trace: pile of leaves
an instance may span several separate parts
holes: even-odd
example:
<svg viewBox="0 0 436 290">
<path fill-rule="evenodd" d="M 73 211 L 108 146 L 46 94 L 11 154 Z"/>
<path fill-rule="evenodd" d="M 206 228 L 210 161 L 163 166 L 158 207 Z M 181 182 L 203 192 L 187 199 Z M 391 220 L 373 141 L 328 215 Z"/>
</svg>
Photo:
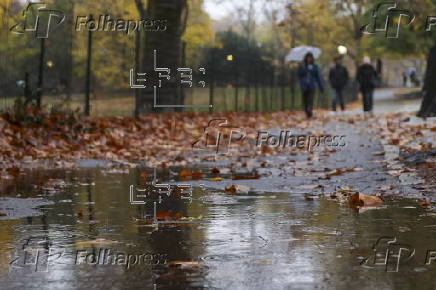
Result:
<svg viewBox="0 0 436 290">
<path fill-rule="evenodd" d="M 213 119 L 224 119 L 233 127 L 243 129 L 246 137 L 241 141 L 233 142 L 230 152 L 221 158 L 231 157 L 236 159 L 240 157 L 251 158 L 279 153 L 284 148 L 261 147 L 255 145 L 258 131 L 279 128 L 283 130 L 300 130 L 312 135 L 328 134 L 329 132 L 314 131 L 314 128 L 322 128 L 325 123 L 333 121 L 347 122 L 361 130 L 369 131 L 386 140 L 387 144 L 396 144 L 402 150 L 427 150 L 431 145 L 424 143 L 416 143 L 416 137 L 422 135 L 423 131 L 436 132 L 435 122 L 426 125 L 415 126 L 406 122 L 408 117 L 404 115 L 389 115 L 376 117 L 372 120 L 366 120 L 357 115 L 332 116 L 324 112 L 317 112 L 317 118 L 308 121 L 302 112 L 253 112 L 249 113 L 233 112 L 211 114 L 205 113 L 155 113 L 144 115 L 136 119 L 129 117 L 101 117 L 95 118 L 81 116 L 75 112 L 53 111 L 42 111 L 32 107 L 17 108 L 0 115 L 0 163 L 3 169 L 30 165 L 34 166 L 44 160 L 77 162 L 77 160 L 90 158 L 123 163 L 140 164 L 151 167 L 176 165 L 182 166 L 207 160 L 217 161 L 220 155 L 212 149 L 208 151 L 198 151 L 193 148 L 193 143 L 204 137 L 209 121 Z M 361 121 L 368 121 L 369 127 L 361 125 Z"/>
<path fill-rule="evenodd" d="M 10 111 L 0 115 L 0 160 L 3 168 L 18 167 L 37 163 L 43 160 L 74 161 L 90 158 L 118 162 L 142 163 L 147 166 L 185 165 L 189 163 L 215 158 L 217 155 L 212 148 L 208 154 L 201 154 L 192 147 L 193 142 L 204 136 L 204 129 L 211 119 L 225 119 L 233 126 L 243 128 L 247 132 L 247 139 L 237 144 L 236 154 L 240 154 L 246 157 L 273 153 L 274 149 L 261 150 L 247 140 L 256 138 L 258 130 L 273 128 L 307 128 L 309 123 L 301 112 L 246 113 L 223 113 L 212 115 L 205 113 L 160 113 L 144 115 L 137 119 L 130 117 L 100 117 L 96 118 L 80 116 L 74 112 L 53 112 L 41 111 L 29 106 L 25 111 L 20 110 Z"/>
</svg>

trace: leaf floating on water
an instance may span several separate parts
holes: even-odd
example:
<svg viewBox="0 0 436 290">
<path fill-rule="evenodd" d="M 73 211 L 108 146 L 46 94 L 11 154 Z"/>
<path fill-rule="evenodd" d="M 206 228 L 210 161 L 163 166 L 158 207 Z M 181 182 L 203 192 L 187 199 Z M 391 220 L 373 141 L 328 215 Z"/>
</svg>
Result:
<svg viewBox="0 0 436 290">
<path fill-rule="evenodd" d="M 175 220 L 179 220 L 182 216 L 179 212 L 173 213 L 175 212 L 157 211 L 156 216 L 157 220 L 168 221 Z"/>
<path fill-rule="evenodd" d="M 189 170 L 183 169 L 179 174 L 179 175 L 181 179 L 182 180 L 186 180 L 190 179 L 191 175 L 191 172 Z"/>
<path fill-rule="evenodd" d="M 229 194 L 233 194 L 232 195 L 239 193 L 248 193 L 250 191 L 250 187 L 242 185 L 232 185 L 228 187 L 225 187 L 225 191 Z"/>
<path fill-rule="evenodd" d="M 368 195 L 360 193 L 356 193 L 351 196 L 348 199 L 350 207 L 354 208 L 358 208 L 370 206 L 374 206 L 379 205 L 383 203 L 383 201 L 380 197 L 376 196 Z"/>
<path fill-rule="evenodd" d="M 204 264 L 197 261 L 171 261 L 167 263 L 170 266 L 180 267 L 182 269 L 187 269 L 200 268 L 205 266 Z"/>
<path fill-rule="evenodd" d="M 99 238 L 92 240 L 75 242 L 75 246 L 80 246 L 84 247 L 92 245 L 97 245 L 114 244 L 120 244 L 121 242 L 116 241 L 112 240 L 108 240 L 103 238 Z"/>
<path fill-rule="evenodd" d="M 201 180 L 203 177 L 203 173 L 201 172 L 193 172 L 191 176 L 192 176 L 192 180 Z"/>
<path fill-rule="evenodd" d="M 423 207 L 427 207 L 431 205 L 431 201 L 427 199 L 422 199 L 424 200 L 419 200 L 417 203 Z"/>
</svg>

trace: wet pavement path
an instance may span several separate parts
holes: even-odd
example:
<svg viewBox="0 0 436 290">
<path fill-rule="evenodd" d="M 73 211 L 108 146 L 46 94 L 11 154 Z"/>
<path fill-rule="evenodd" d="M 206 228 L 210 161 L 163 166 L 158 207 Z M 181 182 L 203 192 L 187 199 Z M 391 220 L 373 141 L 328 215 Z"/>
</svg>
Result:
<svg viewBox="0 0 436 290">
<path fill-rule="evenodd" d="M 417 204 L 422 194 L 416 188 L 420 180 L 415 176 L 398 177 L 388 173 L 398 164 L 384 162 L 396 153 L 378 154 L 386 149 L 375 137 L 347 122 L 339 122 L 332 124 L 322 124 L 313 130 L 323 130 L 329 134 L 346 136 L 346 146 L 337 151 L 319 148 L 313 153 L 285 149 L 279 156 L 250 160 L 203 164 L 195 170 L 204 172 L 200 181 L 177 180 L 181 168 L 158 170 L 159 184 L 191 184 L 195 186 L 191 202 L 176 194 L 164 197 L 162 201 L 150 198 L 145 205 L 131 204 L 129 197 L 130 184 L 139 189 L 145 187 L 144 169 L 110 169 L 84 168 L 76 170 L 37 170 L 25 172 L 17 182 L 4 185 L 0 206 L 0 284 L 2 289 L 89 289 L 287 289 L 435 289 L 434 275 L 436 268 L 431 258 L 436 252 L 436 208 Z M 386 201 L 378 208 L 357 212 L 345 203 L 329 197 L 341 188 L 352 188 L 356 191 L 368 194 L 380 194 Z M 234 172 L 247 174 L 256 169 L 261 178 L 245 180 L 216 179 L 210 173 L 215 166 L 223 171 L 231 167 Z M 223 189 L 231 185 L 246 185 L 245 191 L 231 195 Z M 152 223 L 154 216 L 160 221 L 157 225 Z M 272 133 L 288 128 L 275 128 Z"/>
</svg>

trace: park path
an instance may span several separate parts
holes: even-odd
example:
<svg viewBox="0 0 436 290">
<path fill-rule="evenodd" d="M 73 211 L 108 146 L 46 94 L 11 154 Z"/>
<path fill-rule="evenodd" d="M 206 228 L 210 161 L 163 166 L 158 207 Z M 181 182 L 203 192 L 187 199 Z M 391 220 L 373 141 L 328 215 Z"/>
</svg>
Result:
<svg viewBox="0 0 436 290">
<path fill-rule="evenodd" d="M 253 159 L 242 160 L 238 162 L 233 159 L 229 158 L 221 163 L 221 167 L 232 167 L 236 172 L 255 170 L 262 176 L 268 178 L 268 183 L 263 178 L 256 180 L 226 180 L 219 182 L 205 181 L 193 182 L 197 185 L 201 184 L 214 189 L 221 190 L 232 185 L 238 185 L 249 187 L 251 191 L 262 192 L 288 192 L 317 194 L 332 193 L 341 188 L 350 186 L 356 190 L 366 194 L 379 194 L 382 188 L 384 196 L 404 196 L 422 198 L 421 194 L 411 186 L 424 182 L 413 173 L 402 174 L 400 177 L 389 174 L 388 170 L 400 170 L 405 166 L 396 160 L 399 156 L 399 152 L 394 148 L 381 142 L 376 133 L 368 129 L 369 122 L 379 122 L 382 127 L 384 119 L 350 123 L 340 118 L 342 113 L 338 113 L 338 118 L 333 118 L 330 122 L 324 123 L 315 119 L 305 131 L 296 132 L 310 135 L 310 132 L 322 132 L 335 136 L 346 135 L 346 146 L 340 149 L 331 151 L 319 147 L 312 152 L 292 152 L 291 148 L 282 152 L 278 155 Z M 405 101 L 399 100 L 394 94 L 397 89 L 382 89 L 375 92 L 375 114 L 406 112 L 416 111 L 420 104 L 420 100 L 411 100 Z M 357 119 L 361 114 L 361 107 L 343 113 L 348 117 L 355 115 Z M 291 128 L 270 128 L 269 133 L 278 136 L 279 132 Z M 204 163 L 203 166 L 207 167 L 214 166 L 214 163 Z M 339 172 L 346 171 L 342 174 L 332 174 L 335 170 Z M 237 168 L 244 164 L 244 168 Z M 386 152 L 383 156 L 380 152 Z M 384 190 L 388 186 L 390 190 Z"/>
<path fill-rule="evenodd" d="M 208 178 L 191 183 L 205 185 L 205 190 L 195 189 L 192 202 L 169 202 L 158 206 L 158 210 L 168 215 L 170 209 L 189 218 L 181 224 L 160 224 L 158 229 L 145 224 L 144 216 L 149 213 L 147 206 L 131 205 L 128 200 L 129 185 L 138 184 L 141 168 L 123 171 L 117 171 L 83 168 L 71 171 L 43 173 L 67 181 L 63 189 L 45 198 L 53 203 L 44 206 L 43 219 L 37 216 L 11 221 L 3 219 L 0 223 L 0 231 L 6 234 L 0 238 L 0 256 L 6 262 L 12 248 L 22 256 L 23 241 L 38 238 L 48 243 L 54 253 L 66 253 L 65 257 L 50 264 L 50 271 L 35 273 L 34 268 L 15 268 L 12 272 L 0 267 L 0 280 L 4 289 L 42 289 L 48 285 L 52 288 L 82 288 L 92 285 L 98 288 L 171 289 L 201 288 L 222 289 L 380 289 L 397 289 L 399 285 L 411 288 L 420 284 L 433 283 L 434 274 L 430 266 L 424 266 L 426 249 L 434 249 L 435 208 L 424 208 L 413 199 L 403 199 L 402 196 L 421 198 L 421 193 L 414 188 L 417 178 L 402 178 L 387 172 L 403 165 L 394 162 L 396 152 L 380 142 L 377 132 L 368 131 L 368 122 L 384 121 L 372 119 L 366 121 L 358 120 L 356 111 L 355 123 L 339 117 L 326 122 L 321 118 L 312 120 L 304 133 L 311 134 L 322 132 L 333 135 L 346 135 L 346 146 L 336 151 L 318 147 L 314 152 L 285 150 L 278 155 L 253 159 L 240 157 L 203 165 L 209 173 L 212 167 L 229 168 L 240 172 L 256 169 L 261 178 L 248 180 L 212 180 Z M 92 250 L 97 252 L 104 247 L 115 253 L 161 253 L 167 256 L 172 265 L 136 265 L 127 271 L 124 266 L 74 264 L 75 250 L 91 242 Z M 401 263 L 399 273 L 385 273 L 385 267 L 371 264 L 372 247 L 379 237 L 397 237 L 399 242 L 416 247 L 416 256 L 407 263 Z M 357 212 L 331 195 L 339 190 L 352 187 L 356 191 L 368 194 L 379 194 L 386 198 L 380 207 Z M 231 185 L 244 185 L 249 188 L 248 192 L 228 193 L 223 188 Z M 376 107 L 384 99 L 396 103 L 388 92 L 376 92 Z M 32 178 L 26 177 L 30 193 L 41 194 Z M 18 200 L 24 190 L 15 186 L 11 196 Z M 271 128 L 272 133 L 290 128 Z M 31 275 L 23 275 L 24 271 L 33 271 Z M 387 151 L 384 156 L 376 152 Z M 43 172 L 36 172 L 36 178 Z"/>
<path fill-rule="evenodd" d="M 376 90 L 374 96 L 374 113 L 377 114 L 388 113 L 411 112 L 418 111 L 421 103 L 421 99 L 404 99 L 394 95 L 399 90 L 396 88 L 385 88 Z M 359 107 L 352 111 L 354 113 L 361 112 L 363 108 Z"/>
</svg>

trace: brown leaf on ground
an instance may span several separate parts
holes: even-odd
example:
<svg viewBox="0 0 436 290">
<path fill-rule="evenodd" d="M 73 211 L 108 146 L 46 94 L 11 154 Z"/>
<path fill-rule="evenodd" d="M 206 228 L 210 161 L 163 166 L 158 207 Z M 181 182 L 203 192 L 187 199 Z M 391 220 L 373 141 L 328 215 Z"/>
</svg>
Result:
<svg viewBox="0 0 436 290">
<path fill-rule="evenodd" d="M 225 187 L 225 191 L 229 194 L 234 195 L 232 194 L 243 193 L 248 193 L 250 189 L 250 187 L 242 185 L 232 185 L 228 187 Z"/>
<path fill-rule="evenodd" d="M 232 176 L 232 180 L 242 180 L 259 179 L 260 177 L 260 175 L 256 173 L 257 174 L 251 175 L 236 175 Z"/>
<path fill-rule="evenodd" d="M 201 172 L 194 172 L 190 175 L 192 176 L 192 180 L 201 180 L 203 177 L 203 173 Z"/>
<path fill-rule="evenodd" d="M 235 194 L 237 193 L 237 189 L 235 185 L 232 185 L 228 187 L 225 187 L 225 191 L 229 194 Z"/>
<path fill-rule="evenodd" d="M 179 175 L 181 179 L 182 180 L 186 180 L 190 179 L 191 175 L 192 175 L 190 171 L 185 169 L 183 169 L 179 174 Z"/>
</svg>

